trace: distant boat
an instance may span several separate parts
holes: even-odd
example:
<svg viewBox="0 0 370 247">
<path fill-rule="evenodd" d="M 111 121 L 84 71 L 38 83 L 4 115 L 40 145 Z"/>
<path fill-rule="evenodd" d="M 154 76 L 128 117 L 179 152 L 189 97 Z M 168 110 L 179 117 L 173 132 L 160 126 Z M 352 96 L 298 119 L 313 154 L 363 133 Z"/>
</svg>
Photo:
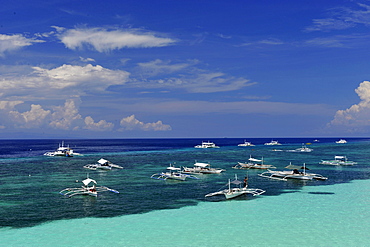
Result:
<svg viewBox="0 0 370 247">
<path fill-rule="evenodd" d="M 248 146 L 256 146 L 250 142 L 248 142 L 245 140 L 244 139 L 244 143 L 240 144 L 237 145 L 243 147 Z"/>
<path fill-rule="evenodd" d="M 302 146 L 303 147 L 292 150 L 287 150 L 287 152 L 303 152 L 308 153 L 306 152 L 311 152 L 314 150 L 305 146 L 307 145 L 302 144 Z"/>
<path fill-rule="evenodd" d="M 281 144 L 277 141 L 272 140 L 271 142 L 263 144 L 266 145 L 270 145 L 268 146 L 275 145 L 283 145 Z"/>
<path fill-rule="evenodd" d="M 344 144 L 348 142 L 344 139 L 339 139 L 341 140 L 335 142 L 338 144 Z"/>
<path fill-rule="evenodd" d="M 358 163 L 353 161 L 348 161 L 347 157 L 345 156 L 336 156 L 335 155 L 334 160 L 323 160 L 318 164 L 329 165 L 354 165 Z"/>
<path fill-rule="evenodd" d="M 104 170 L 112 170 L 112 168 L 123 169 L 123 167 L 118 165 L 114 164 L 111 162 L 105 159 L 102 158 L 98 160 L 96 164 L 88 164 L 83 167 L 91 170 L 95 170 L 99 169 Z"/>
<path fill-rule="evenodd" d="M 194 146 L 196 147 L 194 148 L 219 148 L 219 146 L 216 146 L 215 143 L 211 142 L 207 141 L 209 142 L 202 142 L 202 144 Z"/>
<path fill-rule="evenodd" d="M 198 174 L 218 174 L 226 170 L 219 168 L 212 168 L 211 169 L 210 164 L 206 163 L 196 162 L 194 165 L 194 167 L 183 167 L 182 173 Z"/>
</svg>

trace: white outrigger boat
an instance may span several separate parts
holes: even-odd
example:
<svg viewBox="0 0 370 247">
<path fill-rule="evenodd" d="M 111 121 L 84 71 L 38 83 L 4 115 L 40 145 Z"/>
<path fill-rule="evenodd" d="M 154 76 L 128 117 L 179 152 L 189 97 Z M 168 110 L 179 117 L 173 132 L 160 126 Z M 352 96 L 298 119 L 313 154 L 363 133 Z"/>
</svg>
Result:
<svg viewBox="0 0 370 247">
<path fill-rule="evenodd" d="M 281 171 L 269 170 L 260 174 L 258 174 L 259 176 L 274 179 L 287 181 L 285 180 L 289 179 L 310 180 L 327 180 L 328 178 L 323 176 L 319 174 L 312 173 L 308 173 L 305 171 L 309 169 L 307 168 L 306 167 L 304 163 L 303 166 L 297 166 L 293 165 L 290 163 L 291 164 L 287 166 L 284 168 L 291 169 L 291 171 Z M 302 169 L 302 171 L 298 170 Z"/>
<path fill-rule="evenodd" d="M 244 139 L 244 143 L 238 144 L 239 147 L 254 146 L 256 146 L 250 142 L 248 142 L 245 140 Z"/>
<path fill-rule="evenodd" d="M 237 162 L 239 163 L 232 168 L 236 169 L 275 169 L 276 167 L 272 165 L 264 164 L 264 161 L 262 157 L 262 159 L 258 159 L 252 158 L 250 155 L 250 159 L 249 157 L 248 162 L 243 163 L 241 162 Z"/>
<path fill-rule="evenodd" d="M 335 142 L 338 144 L 344 144 L 348 142 L 344 139 L 339 139 L 341 140 Z"/>
<path fill-rule="evenodd" d="M 288 150 L 285 152 L 305 152 L 303 153 L 311 152 L 314 150 L 312 149 L 307 147 L 306 145 L 302 144 L 302 146 L 303 147 L 292 150 Z"/>
<path fill-rule="evenodd" d="M 162 180 L 172 179 L 176 180 L 185 181 L 187 178 L 192 179 L 199 179 L 195 176 L 191 175 L 182 173 L 180 168 L 174 167 L 171 163 L 169 167 L 167 167 L 167 170 L 169 171 L 153 174 L 150 178 Z"/>
<path fill-rule="evenodd" d="M 65 196 L 70 197 L 77 195 L 86 195 L 90 196 L 97 197 L 98 193 L 98 192 L 109 191 L 115 193 L 120 193 L 116 190 L 114 190 L 104 186 L 97 186 L 96 187 L 97 183 L 94 179 L 87 178 L 81 182 L 84 184 L 80 187 L 74 188 L 67 188 L 59 192 L 60 194 Z"/>
<path fill-rule="evenodd" d="M 118 165 L 114 164 L 111 162 L 105 159 L 102 158 L 98 160 L 96 164 L 88 164 L 83 167 L 92 170 L 99 170 L 97 169 L 104 170 L 112 170 L 112 168 L 121 169 L 123 169 L 123 167 Z"/>
<path fill-rule="evenodd" d="M 244 181 L 244 185 L 242 187 L 243 182 L 237 179 L 237 175 L 235 175 L 235 179 L 232 181 L 229 179 L 228 183 L 224 186 L 228 186 L 228 188 L 215 192 L 205 195 L 205 197 L 209 197 L 219 195 L 224 195 L 226 199 L 231 199 L 240 196 L 244 194 L 251 194 L 254 196 L 260 195 L 264 193 L 265 191 L 261 189 L 248 188 L 247 180 L 247 176 Z M 233 187 L 230 185 L 234 185 Z"/>
<path fill-rule="evenodd" d="M 194 167 L 183 167 L 182 171 L 183 173 L 200 174 L 218 174 L 226 170 L 219 168 L 212 168 L 211 169 L 210 164 L 206 163 L 196 162 L 194 165 Z"/>
<path fill-rule="evenodd" d="M 358 163 L 353 161 L 348 161 L 347 157 L 345 156 L 336 156 L 335 155 L 334 160 L 323 160 L 318 164 L 329 165 L 354 165 Z"/>
<path fill-rule="evenodd" d="M 216 146 L 216 144 L 212 142 L 208 142 L 210 141 L 206 142 L 202 142 L 202 144 L 194 146 L 194 148 L 219 148 L 219 146 Z"/>
<path fill-rule="evenodd" d="M 73 148 L 72 150 L 69 146 L 67 147 L 64 146 L 64 142 L 61 143 L 63 144 L 59 144 L 59 146 L 57 150 L 52 152 L 47 152 L 43 154 L 46 156 L 52 156 L 50 157 L 56 156 L 73 157 L 75 155 L 81 155 L 78 153 L 74 153 Z"/>
</svg>

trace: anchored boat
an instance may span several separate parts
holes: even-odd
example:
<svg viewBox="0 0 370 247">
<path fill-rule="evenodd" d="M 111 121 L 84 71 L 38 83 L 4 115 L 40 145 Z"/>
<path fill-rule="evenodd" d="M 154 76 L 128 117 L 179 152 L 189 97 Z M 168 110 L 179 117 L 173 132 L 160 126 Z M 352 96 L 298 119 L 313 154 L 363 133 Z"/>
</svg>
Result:
<svg viewBox="0 0 370 247">
<path fill-rule="evenodd" d="M 207 194 L 205 197 L 209 197 L 219 195 L 224 195 L 226 199 L 230 199 L 246 194 L 251 194 L 254 196 L 260 195 L 264 193 L 265 191 L 261 189 L 248 188 L 247 179 L 247 177 L 245 178 L 244 183 L 242 181 L 238 180 L 237 175 L 235 175 L 235 179 L 231 181 L 229 178 L 227 185 L 226 183 L 227 189 L 223 189 L 219 191 Z"/>
<path fill-rule="evenodd" d="M 107 191 L 115 193 L 120 193 L 116 190 L 114 190 L 109 188 L 105 186 L 97 186 L 97 182 L 94 180 L 87 177 L 86 179 L 82 181 L 83 185 L 81 187 L 73 188 L 67 188 L 59 192 L 60 194 L 65 196 L 70 197 L 77 195 L 86 195 L 90 196 L 97 197 L 98 193 L 100 192 Z"/>
<path fill-rule="evenodd" d="M 269 170 L 261 174 L 258 174 L 259 176 L 274 179 L 282 180 L 286 181 L 288 179 L 310 180 L 327 180 L 328 178 L 323 176 L 319 174 L 305 172 L 308 170 L 304 163 L 303 166 L 298 166 L 292 165 L 291 162 L 289 166 L 284 167 L 291 170 L 289 171 L 281 171 Z"/>
</svg>

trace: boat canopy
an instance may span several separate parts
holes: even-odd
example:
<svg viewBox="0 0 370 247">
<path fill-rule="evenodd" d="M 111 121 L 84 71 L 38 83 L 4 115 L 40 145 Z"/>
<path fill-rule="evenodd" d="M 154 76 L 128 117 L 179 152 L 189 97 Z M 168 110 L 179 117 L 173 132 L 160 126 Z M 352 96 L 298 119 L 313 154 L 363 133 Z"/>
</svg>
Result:
<svg viewBox="0 0 370 247">
<path fill-rule="evenodd" d="M 102 165 L 108 163 L 109 163 L 109 161 L 102 158 L 99 160 L 98 159 L 98 163 Z"/>
<path fill-rule="evenodd" d="M 82 181 L 82 182 L 85 186 L 89 186 L 87 185 L 91 183 L 91 182 L 95 184 L 97 184 L 97 182 L 95 180 L 88 178 Z"/>
<path fill-rule="evenodd" d="M 210 165 L 206 163 L 200 163 L 198 162 L 194 164 L 194 166 L 203 167 L 204 168 Z"/>
<path fill-rule="evenodd" d="M 167 168 L 167 169 L 172 170 L 181 170 L 181 168 L 170 166 L 168 167 Z"/>
</svg>

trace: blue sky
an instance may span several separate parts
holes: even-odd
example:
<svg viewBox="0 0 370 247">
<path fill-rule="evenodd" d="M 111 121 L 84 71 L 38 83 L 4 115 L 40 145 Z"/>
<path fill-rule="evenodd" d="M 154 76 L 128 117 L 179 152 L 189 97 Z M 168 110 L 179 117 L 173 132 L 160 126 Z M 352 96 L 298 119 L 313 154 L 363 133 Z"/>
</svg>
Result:
<svg viewBox="0 0 370 247">
<path fill-rule="evenodd" d="M 74 1 L 31 1 L 3 0 L 0 15 L 0 138 L 112 138 L 241 137 L 361 137 L 370 135 L 370 84 L 369 80 L 370 26 L 370 1 L 322 0 L 299 1 L 251 0 L 222 1 L 218 0 L 156 1 L 141 0 L 109 1 L 84 0 Z"/>
</svg>

